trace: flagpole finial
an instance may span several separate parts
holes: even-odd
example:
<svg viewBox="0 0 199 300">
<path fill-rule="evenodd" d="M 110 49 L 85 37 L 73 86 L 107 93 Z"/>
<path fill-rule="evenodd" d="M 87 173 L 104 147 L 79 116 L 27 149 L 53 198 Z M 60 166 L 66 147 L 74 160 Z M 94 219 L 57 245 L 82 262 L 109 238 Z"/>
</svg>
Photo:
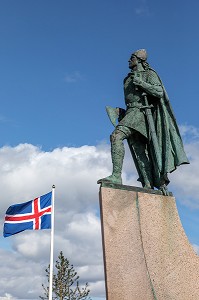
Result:
<svg viewBox="0 0 199 300">
<path fill-rule="evenodd" d="M 53 185 L 52 188 L 55 188 L 55 185 Z"/>
</svg>

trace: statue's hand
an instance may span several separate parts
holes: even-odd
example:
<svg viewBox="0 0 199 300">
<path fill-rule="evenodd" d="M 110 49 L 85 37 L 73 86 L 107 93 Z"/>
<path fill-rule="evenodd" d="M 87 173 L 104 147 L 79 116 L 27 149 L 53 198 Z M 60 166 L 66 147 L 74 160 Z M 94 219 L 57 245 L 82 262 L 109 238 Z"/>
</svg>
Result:
<svg viewBox="0 0 199 300">
<path fill-rule="evenodd" d="M 139 76 L 135 75 L 133 78 L 133 83 L 138 86 L 142 86 L 143 81 L 141 79 Z"/>
</svg>

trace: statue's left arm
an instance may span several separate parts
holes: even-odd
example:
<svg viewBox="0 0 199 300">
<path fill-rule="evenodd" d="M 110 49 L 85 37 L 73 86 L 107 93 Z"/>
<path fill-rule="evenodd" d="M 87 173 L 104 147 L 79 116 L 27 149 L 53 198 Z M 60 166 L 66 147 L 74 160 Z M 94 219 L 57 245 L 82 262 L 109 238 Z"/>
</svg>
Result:
<svg viewBox="0 0 199 300">
<path fill-rule="evenodd" d="M 158 98 L 162 98 L 164 93 L 163 88 L 158 76 L 157 75 L 154 70 L 147 70 L 145 74 L 147 76 L 135 76 L 133 81 L 135 85 L 142 88 L 145 92 L 153 96 Z"/>
</svg>

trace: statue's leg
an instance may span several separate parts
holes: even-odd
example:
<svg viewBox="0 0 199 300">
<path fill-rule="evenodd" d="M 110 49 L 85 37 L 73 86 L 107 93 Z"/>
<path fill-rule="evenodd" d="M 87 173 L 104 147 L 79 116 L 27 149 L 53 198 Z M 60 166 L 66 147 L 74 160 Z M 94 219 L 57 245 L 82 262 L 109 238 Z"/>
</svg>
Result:
<svg viewBox="0 0 199 300">
<path fill-rule="evenodd" d="M 111 145 L 111 154 L 112 158 L 113 170 L 112 174 L 117 177 L 120 178 L 121 178 L 122 169 L 125 152 L 123 141 L 126 137 L 126 136 L 123 132 L 118 129 L 116 129 L 112 134 L 110 137 Z"/>
<path fill-rule="evenodd" d="M 113 168 L 112 175 L 109 176 L 105 178 L 98 180 L 98 183 L 105 182 L 109 182 L 117 184 L 122 184 L 122 180 L 121 176 L 122 170 L 123 161 L 125 152 L 124 147 L 123 140 L 127 138 L 125 133 L 120 130 L 117 127 L 113 132 L 110 137 L 111 145 L 111 152 Z"/>
<path fill-rule="evenodd" d="M 141 175 L 139 179 L 141 182 L 143 187 L 146 188 L 154 188 L 153 177 L 153 166 L 151 161 L 149 155 L 147 148 L 147 141 L 145 137 L 144 137 L 140 134 L 135 132 L 132 136 L 131 139 L 131 145 L 132 149 L 134 152 L 134 159 L 136 159 L 136 165 L 139 170 L 139 175 Z"/>
</svg>

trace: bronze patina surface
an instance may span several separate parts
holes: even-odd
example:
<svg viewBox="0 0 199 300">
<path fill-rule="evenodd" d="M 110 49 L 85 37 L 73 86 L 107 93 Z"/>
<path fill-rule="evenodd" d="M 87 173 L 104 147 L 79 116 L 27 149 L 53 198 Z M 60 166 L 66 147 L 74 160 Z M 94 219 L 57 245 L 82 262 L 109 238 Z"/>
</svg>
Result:
<svg viewBox="0 0 199 300">
<path fill-rule="evenodd" d="M 109 183 L 122 184 L 122 180 L 121 175 L 124 156 L 124 147 L 123 140 L 127 140 L 137 171 L 139 176 L 138 180 L 141 182 L 143 187 L 148 189 L 152 189 L 156 188 L 160 190 L 166 195 L 168 194 L 167 186 L 169 183 L 168 174 L 176 170 L 177 166 L 184 164 L 188 164 L 189 162 L 185 153 L 182 141 L 169 99 L 163 84 L 156 71 L 151 68 L 147 61 L 147 54 L 144 48 L 133 53 L 129 60 L 129 67 L 132 71 L 124 78 L 124 97 L 126 109 L 106 107 L 107 112 L 111 121 L 116 128 L 110 136 L 111 144 L 111 150 L 113 169 L 112 175 L 98 180 L 98 184 L 105 182 Z M 118 117 L 118 124 L 115 122 Z"/>
</svg>

